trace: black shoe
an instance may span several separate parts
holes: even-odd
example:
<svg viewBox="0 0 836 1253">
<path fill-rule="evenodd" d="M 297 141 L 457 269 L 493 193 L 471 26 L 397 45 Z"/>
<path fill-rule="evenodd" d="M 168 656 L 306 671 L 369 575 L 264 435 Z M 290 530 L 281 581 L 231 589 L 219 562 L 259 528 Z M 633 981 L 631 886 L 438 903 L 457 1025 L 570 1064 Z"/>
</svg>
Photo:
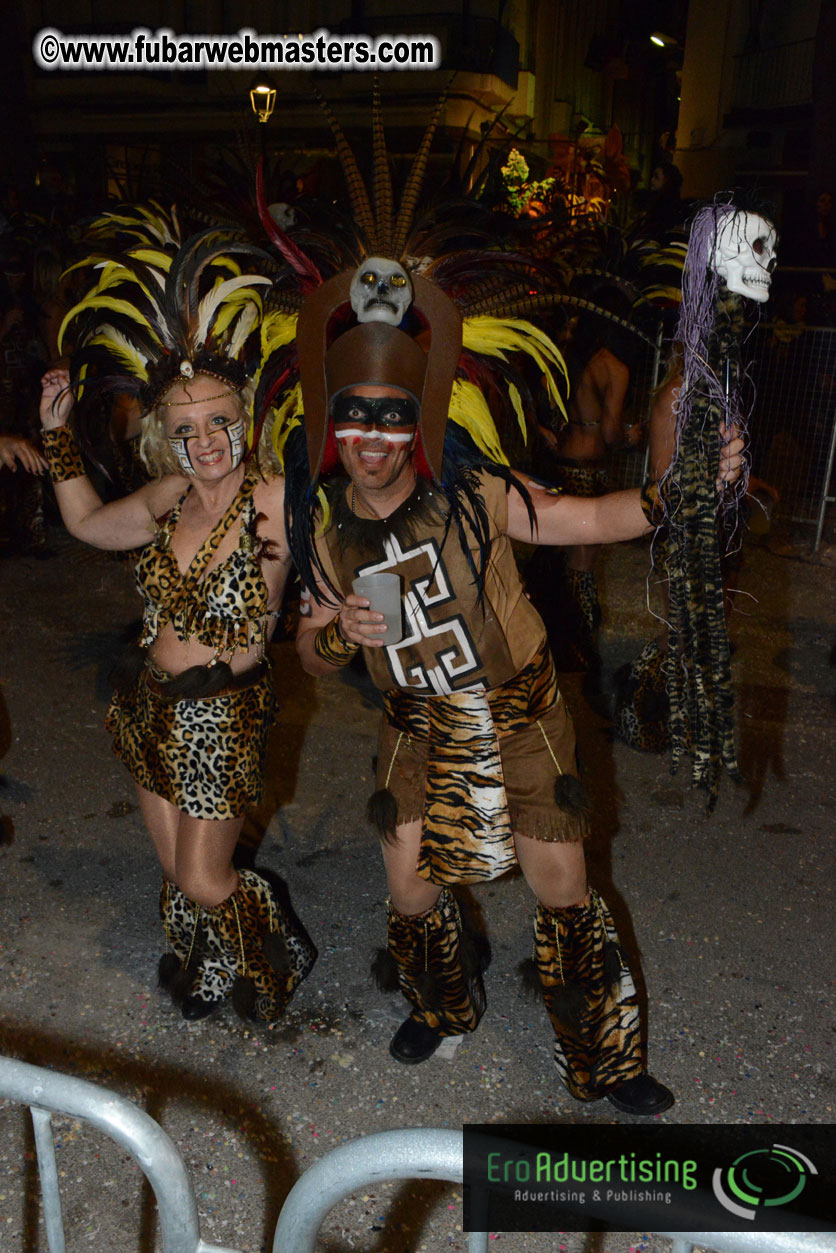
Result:
<svg viewBox="0 0 836 1253">
<path fill-rule="evenodd" d="M 443 1037 L 431 1028 L 417 1021 L 410 1016 L 401 1025 L 390 1042 L 389 1051 L 397 1061 L 407 1064 L 417 1064 L 429 1058 L 441 1044 Z"/>
<path fill-rule="evenodd" d="M 647 1073 L 644 1072 L 603 1093 L 605 1097 L 614 1107 L 622 1112 L 637 1116 L 653 1116 L 670 1108 L 675 1102 L 674 1094 L 670 1090 Z"/>
<path fill-rule="evenodd" d="M 180 1003 L 181 1014 L 184 1019 L 191 1021 L 197 1021 L 208 1017 L 222 1004 L 224 1000 L 209 1001 L 197 996 L 186 996 Z"/>
</svg>

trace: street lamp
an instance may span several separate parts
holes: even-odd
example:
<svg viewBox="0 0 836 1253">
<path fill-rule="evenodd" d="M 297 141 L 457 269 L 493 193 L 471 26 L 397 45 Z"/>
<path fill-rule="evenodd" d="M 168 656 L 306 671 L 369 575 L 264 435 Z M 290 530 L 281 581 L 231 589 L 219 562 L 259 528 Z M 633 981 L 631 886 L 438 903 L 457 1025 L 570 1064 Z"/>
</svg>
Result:
<svg viewBox="0 0 836 1253">
<path fill-rule="evenodd" d="M 261 124 L 267 124 L 275 106 L 276 89 L 264 82 L 259 82 L 249 92 L 252 109 Z"/>
</svg>

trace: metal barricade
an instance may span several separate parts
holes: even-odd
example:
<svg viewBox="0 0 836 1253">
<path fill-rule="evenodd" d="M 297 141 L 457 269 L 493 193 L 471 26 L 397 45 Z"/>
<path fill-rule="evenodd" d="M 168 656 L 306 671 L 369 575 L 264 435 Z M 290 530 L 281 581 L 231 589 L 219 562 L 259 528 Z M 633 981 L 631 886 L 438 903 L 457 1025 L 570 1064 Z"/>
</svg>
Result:
<svg viewBox="0 0 836 1253">
<path fill-rule="evenodd" d="M 351 1141 L 328 1153 L 302 1176 L 287 1197 L 276 1228 L 272 1253 L 315 1253 L 316 1236 L 326 1215 L 338 1202 L 369 1185 L 396 1178 L 432 1178 L 461 1183 L 463 1178 L 463 1134 L 455 1132 L 422 1128 L 382 1132 Z M 816 1233 L 761 1233 L 649 1232 L 671 1242 L 670 1253 L 692 1253 L 696 1245 L 710 1253 L 836 1253 L 836 1235 Z M 486 1232 L 470 1232 L 468 1253 L 486 1253 L 488 1236 Z"/>
<path fill-rule="evenodd" d="M 828 494 L 836 462 L 836 327 L 772 322 L 759 324 L 745 345 L 744 358 L 752 360 L 751 373 L 755 398 L 749 423 L 749 450 L 752 473 L 777 489 L 780 498 L 777 512 L 791 522 L 813 527 L 811 546 L 814 552 L 820 547 L 828 505 L 836 502 L 836 497 Z M 649 422 L 655 389 L 664 370 L 666 348 L 659 325 L 656 351 L 645 345 L 637 352 L 634 367 L 632 415 L 636 421 Z M 611 490 L 639 485 L 648 471 L 647 459 L 613 449 L 606 460 Z"/>
<path fill-rule="evenodd" d="M 195 1193 L 186 1166 L 177 1148 L 154 1120 L 127 1100 L 89 1082 L 0 1056 L 0 1096 L 30 1107 L 33 1120 L 49 1253 L 66 1253 L 51 1117 L 53 1112 L 81 1119 L 102 1131 L 134 1158 L 155 1193 L 164 1253 L 240 1253 L 234 1249 L 201 1240 Z M 312 1165 L 292 1188 L 279 1215 L 272 1247 L 273 1253 L 315 1253 L 317 1234 L 327 1214 L 341 1200 L 371 1184 L 398 1179 L 432 1179 L 461 1184 L 463 1179 L 463 1133 L 449 1130 L 418 1128 L 375 1133 L 343 1144 Z M 758 1233 L 650 1232 L 671 1242 L 671 1253 L 692 1253 L 695 1245 L 712 1253 L 836 1253 L 836 1235 L 817 1233 Z M 469 1253 L 487 1253 L 487 1232 L 469 1233 Z"/>
<path fill-rule="evenodd" d="M 753 375 L 756 393 L 749 429 L 752 471 L 780 492 L 779 511 L 794 522 L 813 526 L 812 549 L 817 550 L 821 541 L 827 505 L 835 499 L 827 494 L 833 471 L 836 442 L 836 328 L 796 324 L 764 323 L 758 327 L 752 339 Z"/>
<path fill-rule="evenodd" d="M 81 1119 L 102 1131 L 134 1158 L 155 1193 L 164 1253 L 239 1253 L 233 1249 L 204 1242 L 200 1237 L 196 1197 L 187 1169 L 177 1148 L 154 1119 L 122 1097 L 82 1079 L 64 1075 L 9 1058 L 0 1058 L 0 1096 L 30 1107 L 34 1129 L 47 1241 L 50 1253 L 65 1253 L 65 1239 L 51 1119 L 53 1112 Z"/>
<path fill-rule="evenodd" d="M 435 1179 L 461 1183 L 463 1176 L 463 1135 L 459 1132 L 419 1128 L 376 1133 L 347 1143 L 333 1150 L 309 1168 L 293 1187 L 285 1202 L 275 1232 L 272 1253 L 315 1253 L 316 1237 L 322 1222 L 333 1206 L 353 1192 L 370 1184 L 393 1179 Z M 487 1249 L 487 1233 L 474 1233 L 469 1236 L 469 1253 L 484 1253 Z"/>
</svg>

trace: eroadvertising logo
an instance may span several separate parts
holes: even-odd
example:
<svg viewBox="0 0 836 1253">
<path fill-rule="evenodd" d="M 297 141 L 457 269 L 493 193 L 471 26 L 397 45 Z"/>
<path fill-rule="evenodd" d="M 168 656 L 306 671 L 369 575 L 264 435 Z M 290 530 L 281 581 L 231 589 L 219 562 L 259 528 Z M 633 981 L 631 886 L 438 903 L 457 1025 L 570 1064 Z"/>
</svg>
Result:
<svg viewBox="0 0 836 1253">
<path fill-rule="evenodd" d="M 809 1175 L 817 1175 L 818 1171 L 812 1161 L 801 1152 L 786 1145 L 774 1144 L 769 1148 L 744 1152 L 726 1169 L 716 1168 L 712 1178 L 713 1194 L 728 1211 L 742 1218 L 753 1221 L 760 1206 L 771 1207 L 788 1205 L 801 1195 Z"/>
<path fill-rule="evenodd" d="M 836 1232 L 836 1128 L 830 1125 L 657 1125 L 570 1124 L 479 1124 L 464 1127 L 464 1230 L 469 1231 L 581 1231 L 603 1226 L 615 1231 L 708 1232 L 735 1230 Z"/>
</svg>

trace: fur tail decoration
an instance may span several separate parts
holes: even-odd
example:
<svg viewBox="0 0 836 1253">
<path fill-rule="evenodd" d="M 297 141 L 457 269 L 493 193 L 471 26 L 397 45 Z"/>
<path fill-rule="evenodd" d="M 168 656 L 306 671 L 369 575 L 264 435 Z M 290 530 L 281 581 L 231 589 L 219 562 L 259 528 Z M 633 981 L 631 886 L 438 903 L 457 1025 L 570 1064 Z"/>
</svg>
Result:
<svg viewBox="0 0 836 1253">
<path fill-rule="evenodd" d="M 618 942 L 609 939 L 605 944 L 603 955 L 603 972 L 604 984 L 608 991 L 612 990 L 619 981 L 627 965 L 626 959 L 623 950 Z"/>
<path fill-rule="evenodd" d="M 562 774 L 555 780 L 554 789 L 554 798 L 558 808 L 570 815 L 584 821 L 589 819 L 591 810 L 589 798 L 582 784 L 578 778 L 572 775 Z"/>
<path fill-rule="evenodd" d="M 177 956 L 172 952 L 167 952 L 161 956 L 158 966 L 158 986 L 165 991 L 170 991 L 172 987 L 175 977 L 180 969 L 180 962 Z"/>
<path fill-rule="evenodd" d="M 376 950 L 370 969 L 370 972 L 377 988 L 383 992 L 394 992 L 400 990 L 400 978 L 397 964 L 394 958 L 387 948 L 380 948 Z"/>
<path fill-rule="evenodd" d="M 543 997 L 543 990 L 536 962 L 532 956 L 520 961 L 517 968 L 522 984 L 522 989 L 527 999 L 538 1001 Z"/>
<path fill-rule="evenodd" d="M 378 831 L 381 840 L 387 843 L 395 842 L 398 813 L 397 801 L 389 788 L 382 788 L 373 793 L 367 804 L 367 819 Z"/>
<path fill-rule="evenodd" d="M 549 1014 L 562 1026 L 576 1035 L 580 1035 L 588 1009 L 586 995 L 582 987 L 572 982 L 544 991 L 544 997 Z"/>
<path fill-rule="evenodd" d="M 252 1020 L 255 1015 L 257 996 L 255 984 L 252 979 L 238 974 L 233 983 L 231 997 L 233 1007 L 238 1016 L 245 1020 Z"/>
</svg>

